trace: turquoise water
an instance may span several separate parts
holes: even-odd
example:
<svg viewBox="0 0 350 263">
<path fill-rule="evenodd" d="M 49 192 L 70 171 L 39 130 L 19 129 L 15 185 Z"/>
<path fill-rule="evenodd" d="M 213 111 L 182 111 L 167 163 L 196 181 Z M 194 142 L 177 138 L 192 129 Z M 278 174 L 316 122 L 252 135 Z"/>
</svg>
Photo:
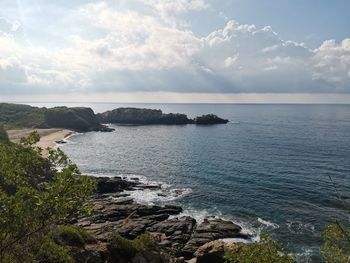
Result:
<svg viewBox="0 0 350 263">
<path fill-rule="evenodd" d="M 174 203 L 182 205 L 187 213 L 199 219 L 209 214 L 223 217 L 241 223 L 247 231 L 257 236 L 263 230 L 287 245 L 288 250 L 297 255 L 300 262 L 319 262 L 320 233 L 325 224 L 338 220 L 346 220 L 346 216 L 335 196 L 329 176 L 337 183 L 345 198 L 350 196 L 350 105 L 239 105 L 137 104 L 136 107 L 159 108 L 166 112 L 176 112 L 185 113 L 192 117 L 203 113 L 213 113 L 230 120 L 230 124 L 211 126 L 115 126 L 116 131 L 112 133 L 104 133 L 94 132 L 75 135 L 62 148 L 79 166 L 83 172 L 98 175 L 123 175 L 127 177 L 137 176 L 150 182 L 157 182 L 163 186 L 162 193 L 154 191 L 133 193 L 134 197 L 140 201 L 152 203 Z M 121 106 L 120 104 L 94 104 L 90 106 L 97 112 Z"/>
</svg>

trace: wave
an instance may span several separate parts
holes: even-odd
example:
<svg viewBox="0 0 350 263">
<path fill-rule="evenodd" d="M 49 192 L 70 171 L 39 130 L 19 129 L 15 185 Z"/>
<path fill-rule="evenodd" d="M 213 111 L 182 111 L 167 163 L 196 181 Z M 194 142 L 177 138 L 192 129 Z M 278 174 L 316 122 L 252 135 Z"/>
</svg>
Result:
<svg viewBox="0 0 350 263">
<path fill-rule="evenodd" d="M 240 220 L 229 216 L 223 215 L 220 211 L 215 208 L 213 210 L 215 211 L 209 211 L 203 208 L 202 210 L 193 208 L 189 207 L 191 208 L 184 209 L 184 211 L 178 215 L 170 216 L 170 218 L 177 218 L 185 216 L 189 216 L 195 219 L 198 224 L 202 223 L 206 219 L 220 219 L 230 221 L 242 227 L 241 233 L 251 237 L 247 239 L 237 238 L 225 238 L 220 240 L 227 242 L 251 243 L 260 241 L 260 230 L 254 227 L 246 221 Z"/>
<path fill-rule="evenodd" d="M 263 219 L 259 217 L 257 220 L 259 223 L 267 227 L 274 229 L 276 229 L 280 227 L 277 223 L 274 223 Z"/>
<path fill-rule="evenodd" d="M 288 230 L 292 233 L 294 233 L 301 234 L 305 232 L 309 232 L 314 233 L 315 231 L 315 226 L 310 223 L 304 223 L 300 221 L 289 221 L 286 223 Z"/>
<path fill-rule="evenodd" d="M 146 176 L 137 174 L 119 174 L 97 173 L 83 173 L 90 176 L 101 177 L 119 177 L 124 180 L 134 182 L 138 182 L 142 185 L 148 186 L 151 188 L 145 188 L 141 187 L 133 190 L 127 191 L 123 191 L 126 193 L 137 202 L 139 203 L 151 205 L 167 202 L 173 201 L 179 199 L 192 193 L 192 188 L 173 188 L 172 185 L 159 181 L 150 181 Z"/>
<path fill-rule="evenodd" d="M 312 255 L 320 253 L 319 252 L 319 248 L 301 248 L 301 252 L 297 253 L 293 253 L 289 255 L 293 256 L 296 260 L 296 262 L 309 263 L 314 262 L 312 259 Z"/>
<path fill-rule="evenodd" d="M 157 190 L 149 189 L 136 190 L 130 191 L 125 191 L 125 193 L 128 193 L 136 202 L 151 205 L 158 203 L 168 202 L 176 200 L 188 195 L 192 192 L 192 188 L 183 188 L 163 189 L 165 188 Z"/>
</svg>

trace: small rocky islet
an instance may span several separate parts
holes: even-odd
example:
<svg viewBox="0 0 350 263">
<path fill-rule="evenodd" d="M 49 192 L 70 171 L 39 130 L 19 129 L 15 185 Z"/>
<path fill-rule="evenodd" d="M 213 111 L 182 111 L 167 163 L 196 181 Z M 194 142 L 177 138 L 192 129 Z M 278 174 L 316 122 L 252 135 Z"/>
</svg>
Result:
<svg viewBox="0 0 350 263">
<path fill-rule="evenodd" d="M 93 246 L 87 246 L 87 250 L 93 250 L 93 253 L 102 259 L 108 244 L 108 239 L 111 233 L 118 233 L 122 236 L 129 239 L 134 239 L 145 232 L 151 233 L 153 239 L 157 241 L 157 245 L 160 251 L 178 260 L 189 260 L 193 258 L 203 256 L 207 258 L 213 250 L 212 246 L 216 247 L 215 251 L 215 255 L 219 254 L 223 257 L 223 253 L 225 244 L 218 239 L 229 238 L 238 238 L 250 240 L 252 237 L 242 232 L 242 228 L 235 223 L 218 218 L 207 218 L 200 223 L 190 216 L 181 216 L 182 209 L 180 206 L 168 205 L 162 206 L 141 204 L 134 201 L 130 196 L 130 191 L 150 188 L 154 189 L 155 185 L 147 185 L 135 180 L 127 180 L 117 177 L 93 177 L 97 182 L 97 192 L 90 200 L 94 206 L 95 214 L 89 217 L 84 216 L 76 218 L 73 223 L 86 229 L 93 234 L 97 241 Z"/>
</svg>

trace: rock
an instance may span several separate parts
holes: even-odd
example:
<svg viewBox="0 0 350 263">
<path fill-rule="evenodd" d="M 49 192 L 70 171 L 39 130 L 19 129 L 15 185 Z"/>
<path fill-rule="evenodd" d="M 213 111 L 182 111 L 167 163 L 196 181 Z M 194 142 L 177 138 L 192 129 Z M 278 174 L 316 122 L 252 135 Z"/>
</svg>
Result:
<svg viewBox="0 0 350 263">
<path fill-rule="evenodd" d="M 233 223 L 233 222 L 220 219 L 205 219 L 204 222 L 199 225 L 195 230 L 190 240 L 186 244 L 182 250 L 182 255 L 186 257 L 186 258 L 190 258 L 197 249 L 204 244 L 217 239 L 226 238 L 233 238 L 237 237 L 248 238 L 248 237 L 239 232 L 241 231 L 241 227 Z"/>
<path fill-rule="evenodd" d="M 55 141 L 55 143 L 60 144 L 66 144 L 67 142 L 63 140 L 58 140 L 60 141 Z"/>
<path fill-rule="evenodd" d="M 224 242 L 219 240 L 215 240 L 205 244 L 198 248 L 197 250 L 194 254 L 196 258 L 196 262 L 199 263 L 213 263 L 211 262 L 220 263 L 224 263 L 224 255 L 225 251 L 224 250 L 225 244 Z"/>
<path fill-rule="evenodd" d="M 132 182 L 124 180 L 119 177 L 111 177 L 113 178 L 107 177 L 92 177 L 93 179 L 97 181 L 97 189 L 99 194 L 112 193 L 121 192 L 125 190 L 132 190 L 139 184 L 136 182 Z"/>
<path fill-rule="evenodd" d="M 163 206 L 139 204 L 134 201 L 124 190 L 131 191 L 140 187 L 142 183 L 138 181 L 127 181 L 119 177 L 107 178 L 109 177 L 95 178 L 98 183 L 98 193 L 92 199 L 96 213 L 90 217 L 77 217 L 77 224 L 92 232 L 99 242 L 107 242 L 108 238 L 111 233 L 116 232 L 126 238 L 133 239 L 147 231 L 152 234 L 162 252 L 178 257 L 192 258 L 197 249 L 206 243 L 220 238 L 247 237 L 241 233 L 241 227 L 229 221 L 213 218 L 204 220 L 204 222 L 198 225 L 193 217 L 182 217 L 169 219 L 169 215 L 177 215 L 182 212 L 182 207 L 170 205 Z"/>
<path fill-rule="evenodd" d="M 165 233 L 167 237 L 168 236 L 177 236 L 186 234 L 190 236 L 193 231 L 194 227 L 196 223 L 195 219 L 192 218 L 187 216 L 188 217 L 175 218 L 160 222 L 147 229 L 147 231 L 152 232 Z"/>
<path fill-rule="evenodd" d="M 204 115 L 197 117 L 193 120 L 195 124 L 204 125 L 222 124 L 224 124 L 228 123 L 228 120 L 226 119 L 219 118 L 219 117 L 213 114 L 206 114 L 208 115 Z"/>
<path fill-rule="evenodd" d="M 218 236 L 216 237 L 219 238 L 223 238 L 236 237 L 237 234 L 241 231 L 241 227 L 237 225 L 230 221 L 228 221 L 221 219 L 205 219 L 204 222 L 199 225 L 196 230 L 196 233 L 213 233 Z"/>
</svg>

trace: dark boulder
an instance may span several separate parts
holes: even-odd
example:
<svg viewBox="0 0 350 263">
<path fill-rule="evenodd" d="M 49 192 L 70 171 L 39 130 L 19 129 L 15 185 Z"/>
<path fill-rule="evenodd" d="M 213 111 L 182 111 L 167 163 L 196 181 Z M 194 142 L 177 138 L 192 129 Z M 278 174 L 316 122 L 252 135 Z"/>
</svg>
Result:
<svg viewBox="0 0 350 263">
<path fill-rule="evenodd" d="M 121 192 L 125 190 L 130 190 L 134 189 L 134 187 L 138 185 L 138 183 L 124 180 L 122 178 L 118 177 L 90 177 L 97 181 L 97 191 L 99 194 L 114 193 Z"/>
</svg>

